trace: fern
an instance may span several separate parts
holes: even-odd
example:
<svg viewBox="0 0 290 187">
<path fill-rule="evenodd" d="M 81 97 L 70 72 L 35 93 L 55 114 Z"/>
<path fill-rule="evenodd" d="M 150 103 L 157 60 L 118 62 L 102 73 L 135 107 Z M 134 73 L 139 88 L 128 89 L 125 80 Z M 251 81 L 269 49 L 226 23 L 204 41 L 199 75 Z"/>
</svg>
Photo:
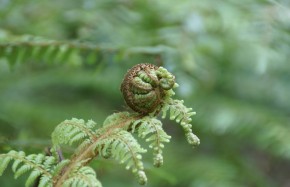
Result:
<svg viewBox="0 0 290 187">
<path fill-rule="evenodd" d="M 71 120 L 65 120 L 57 126 L 52 134 L 52 140 L 53 146 L 51 150 L 54 156 L 47 156 L 40 154 L 36 155 L 34 154 L 26 156 L 24 152 L 9 151 L 9 153 L 0 155 L 0 175 L 6 169 L 10 161 L 14 160 L 12 167 L 16 178 L 29 171 L 32 171 L 26 182 L 26 186 L 30 186 L 36 179 L 39 179 L 39 186 L 91 186 L 100 187 L 101 183 L 97 180 L 95 170 L 87 165 L 94 159 L 99 156 L 108 159 L 113 158 L 122 164 L 126 164 L 126 169 L 131 169 L 133 173 L 137 177 L 139 184 L 146 184 L 147 180 L 142 159 L 142 154 L 148 151 L 141 147 L 137 140 L 133 135 L 135 131 L 140 138 L 145 138 L 146 142 L 150 142 L 148 147 L 153 149 L 153 163 L 157 168 L 163 164 L 163 158 L 162 151 L 164 144 L 169 142 L 171 137 L 163 130 L 161 121 L 157 119 L 157 115 L 161 110 L 165 119 L 166 113 L 170 113 L 170 119 L 180 123 L 190 144 L 194 146 L 198 145 L 200 142 L 196 135 L 193 134 L 191 128 L 191 116 L 195 114 L 191 109 L 183 105 L 183 101 L 171 99 L 175 93 L 172 89 L 178 86 L 175 82 L 175 77 L 164 68 L 155 66 L 150 64 L 139 64 L 128 71 L 121 86 L 121 90 L 127 103 L 134 112 L 123 112 L 115 113 L 107 117 L 102 126 L 97 126 L 95 122 L 91 120 L 86 122 L 81 119 L 72 118 Z M 60 153 L 62 145 L 71 146 L 73 145 L 77 147 L 72 155 L 69 159 L 63 159 Z"/>
<path fill-rule="evenodd" d="M 196 113 L 192 111 L 192 108 L 188 108 L 182 104 L 185 102 L 182 100 L 173 100 L 172 98 L 168 98 L 167 101 L 163 107 L 162 110 L 163 113 L 162 118 L 165 118 L 168 111 L 169 111 L 170 115 L 170 120 L 174 120 L 181 125 L 185 133 L 188 143 L 194 146 L 194 147 L 200 144 L 200 140 L 199 139 L 196 135 L 192 133 L 192 125 L 189 123 L 192 121 L 191 116 L 196 114 Z"/>
<path fill-rule="evenodd" d="M 35 154 L 27 155 L 27 157 L 23 151 L 17 152 L 13 150 L 5 154 L 1 154 L 0 157 L 0 175 L 3 175 L 2 174 L 12 160 L 14 160 L 13 164 L 12 165 L 12 170 L 15 174 L 14 173 L 15 178 L 17 178 L 26 173 L 31 172 L 29 176 L 26 181 L 25 186 L 27 187 L 31 186 L 38 177 L 41 176 L 40 179 L 39 186 L 52 186 L 51 179 L 52 179 L 52 175 L 50 172 L 55 164 L 56 164 L 56 160 L 54 157 L 50 156 L 46 156 L 42 154 Z"/>
<path fill-rule="evenodd" d="M 156 47 L 142 47 L 124 48 L 120 47 L 116 48 L 102 46 L 98 46 L 92 43 L 86 43 L 78 41 L 59 41 L 42 37 L 33 36 L 29 35 L 17 36 L 7 34 L 4 38 L 0 38 L 0 59 L 5 59 L 12 68 L 16 64 L 22 64 L 28 62 L 34 62 L 48 64 L 65 64 L 80 65 L 81 63 L 89 65 L 100 64 L 100 63 L 108 61 L 114 57 L 114 60 L 125 60 L 132 56 L 136 56 L 146 54 L 146 56 L 152 56 L 152 59 L 159 57 L 160 55 L 168 50 L 167 48 L 158 46 Z"/>
<path fill-rule="evenodd" d="M 120 49 L 114 49 L 97 46 L 90 44 L 77 42 L 65 41 L 59 41 L 51 40 L 39 37 L 23 36 L 24 37 L 19 37 L 14 41 L 0 43 L 0 58 L 6 59 L 12 66 L 17 63 L 23 63 L 27 61 L 31 61 L 44 62 L 49 64 L 58 63 L 70 63 L 77 64 L 81 61 L 84 61 L 88 64 L 93 64 L 97 63 L 105 51 L 112 53 L 121 52 Z"/>
<path fill-rule="evenodd" d="M 53 177 L 57 177 L 56 176 L 61 174 L 61 172 L 64 168 L 65 167 L 70 163 L 70 160 L 69 159 L 65 159 L 56 164 L 55 165 L 53 168 L 51 173 Z"/>
<path fill-rule="evenodd" d="M 127 130 L 130 126 L 131 122 L 135 120 L 138 115 L 138 114 L 126 112 L 117 112 L 119 113 L 115 113 L 107 117 L 103 123 L 103 126 L 106 128 L 110 128 L 110 126 L 116 125 L 123 128 L 125 130 Z"/>
<path fill-rule="evenodd" d="M 126 169 L 128 169 L 132 168 L 132 172 L 137 175 L 140 184 L 145 184 L 147 180 L 146 176 L 143 170 L 144 170 L 143 164 L 141 160 L 143 158 L 142 157 L 140 153 L 145 153 L 146 151 L 145 149 L 141 148 L 141 147 L 133 136 L 129 132 L 122 130 L 118 129 L 114 129 L 109 135 L 102 138 L 99 141 L 96 145 L 99 153 L 107 158 L 108 156 L 108 151 L 111 157 L 117 160 L 121 163 L 126 163 Z"/>
<path fill-rule="evenodd" d="M 87 166 L 83 166 L 80 164 L 78 164 L 72 169 L 68 178 L 64 183 L 63 186 L 73 186 L 92 187 L 102 187 L 101 183 L 100 182 L 96 177 L 96 173 L 95 172 L 91 167 Z"/>
<path fill-rule="evenodd" d="M 160 120 L 153 118 L 149 116 L 146 116 L 141 119 L 134 121 L 134 122 L 132 126 L 132 132 L 134 132 L 136 128 L 137 129 L 139 137 L 143 138 L 147 137 L 146 140 L 148 142 L 153 142 L 148 146 L 153 149 L 154 159 L 153 157 L 154 162 L 154 166 L 158 167 L 162 165 L 163 163 L 162 148 L 164 148 L 164 146 L 163 142 L 169 142 L 171 137 L 168 135 L 166 133 L 162 128 L 162 124 Z"/>
<path fill-rule="evenodd" d="M 96 123 L 91 120 L 85 123 L 85 121 L 81 119 L 80 120 L 75 118 L 71 119 L 73 120 L 66 120 L 57 126 L 55 130 L 52 134 L 52 139 L 53 145 L 67 144 L 70 145 L 79 142 L 79 143 L 86 138 L 92 143 L 95 138 L 96 140 L 96 136 L 92 129 L 95 127 Z"/>
</svg>

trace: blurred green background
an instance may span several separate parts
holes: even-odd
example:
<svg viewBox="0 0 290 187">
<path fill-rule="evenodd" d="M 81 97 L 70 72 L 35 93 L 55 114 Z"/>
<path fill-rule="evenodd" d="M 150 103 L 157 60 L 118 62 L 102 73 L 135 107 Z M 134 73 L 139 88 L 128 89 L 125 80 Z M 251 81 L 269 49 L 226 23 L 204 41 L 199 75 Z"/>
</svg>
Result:
<svg viewBox="0 0 290 187">
<path fill-rule="evenodd" d="M 242 186 L 283 187 L 290 187 L 290 5 L 290 1 L 286 0 L 217 0 L 213 1 L 185 0 L 181 1 L 169 0 L 152 1 L 114 0 L 82 0 L 78 1 L 64 0 L 44 0 L 40 1 L 26 0 L 0 0 L 0 44 L 6 44 L 12 41 L 16 42 L 19 38 L 37 36 L 58 41 L 76 41 L 104 47 L 99 51 L 100 55 L 89 62 L 82 53 L 76 58 L 60 63 L 51 63 L 40 60 L 32 60 L 18 63 L 11 67 L 5 55 L 0 56 L 0 152 L 4 153 L 11 149 L 24 150 L 28 153 L 42 152 L 45 147 L 50 145 L 50 135 L 56 125 L 62 121 L 73 117 L 93 120 L 100 124 L 111 113 L 127 109 L 119 90 L 123 76 L 129 67 L 138 63 L 148 62 L 164 66 L 176 75 L 179 85 L 176 98 L 184 99 L 187 106 L 193 107 L 197 114 L 193 119 L 193 130 L 201 140 L 201 145 L 194 150 L 187 144 L 181 128 L 173 122 L 164 121 L 165 130 L 174 138 L 164 149 L 165 161 L 163 168 L 153 168 L 150 152 L 144 156 L 145 165 L 149 180 L 148 187 L 174 186 L 179 187 L 238 187 Z M 122 166 L 113 161 L 100 159 L 93 163 L 99 179 L 105 187 L 124 186 L 138 186 L 134 176 Z M 9 168 L 4 176 L 0 177 L 0 186 L 23 186 L 26 177 L 14 180 Z M 113 49 L 120 53 L 108 50 Z"/>
</svg>

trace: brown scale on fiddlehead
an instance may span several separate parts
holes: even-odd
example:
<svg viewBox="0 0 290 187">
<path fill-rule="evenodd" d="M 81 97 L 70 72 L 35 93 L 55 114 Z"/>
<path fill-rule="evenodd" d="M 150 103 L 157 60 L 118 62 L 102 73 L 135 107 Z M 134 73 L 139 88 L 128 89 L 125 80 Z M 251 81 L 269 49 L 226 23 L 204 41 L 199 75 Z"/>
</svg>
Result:
<svg viewBox="0 0 290 187">
<path fill-rule="evenodd" d="M 175 77 L 164 68 L 160 67 L 150 64 L 145 63 L 143 64 L 138 64 L 131 68 L 126 74 L 122 83 L 121 87 L 121 91 L 128 106 L 133 110 L 137 112 L 145 115 L 155 111 L 159 112 L 157 109 L 161 108 L 163 102 L 166 96 L 167 91 L 174 87 L 175 83 Z"/>
</svg>

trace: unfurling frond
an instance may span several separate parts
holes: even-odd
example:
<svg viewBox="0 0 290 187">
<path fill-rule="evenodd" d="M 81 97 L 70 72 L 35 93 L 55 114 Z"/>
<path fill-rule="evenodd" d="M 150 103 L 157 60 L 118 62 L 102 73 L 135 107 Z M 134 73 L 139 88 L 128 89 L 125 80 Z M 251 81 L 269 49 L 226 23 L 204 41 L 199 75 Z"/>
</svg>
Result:
<svg viewBox="0 0 290 187">
<path fill-rule="evenodd" d="M 102 187 L 101 183 L 100 182 L 96 177 L 97 176 L 95 172 L 91 167 L 87 166 L 82 166 L 81 164 L 77 164 L 70 172 L 70 174 L 68 178 L 64 183 L 63 186 L 68 187 L 72 186 L 91 187 Z"/>
<path fill-rule="evenodd" d="M 161 106 L 167 96 L 166 92 L 174 88 L 175 82 L 175 77 L 163 67 L 159 67 L 155 65 L 146 63 L 142 63 L 134 66 L 127 72 L 122 82 L 121 87 L 121 91 L 123 95 L 125 101 L 130 108 L 136 112 L 144 115 L 148 115 L 150 113 L 158 113 Z"/>
<path fill-rule="evenodd" d="M 180 124 L 185 132 L 188 142 L 194 146 L 198 145 L 200 142 L 197 136 L 192 133 L 191 126 L 191 116 L 195 114 L 191 109 L 183 105 L 183 101 L 177 100 L 170 98 L 176 93 L 172 90 L 178 86 L 173 75 L 164 68 L 149 64 L 139 64 L 130 69 L 127 73 L 122 84 L 121 89 L 126 102 L 134 112 L 123 112 L 115 113 L 107 117 L 102 126 L 96 127 L 96 123 L 91 120 L 86 122 L 81 119 L 77 119 L 65 120 L 57 126 L 52 134 L 52 140 L 53 146 L 51 150 L 56 156 L 47 156 L 40 154 L 36 155 L 34 154 L 26 156 L 24 152 L 9 151 L 9 153 L 0 155 L 0 176 L 8 165 L 11 160 L 15 160 L 12 166 L 16 178 L 25 173 L 31 170 L 31 173 L 26 182 L 26 186 L 31 186 L 36 179 L 39 179 L 39 186 L 71 187 L 70 186 L 99 187 L 103 186 L 96 177 L 96 173 L 91 167 L 87 166 L 97 155 L 107 159 L 112 158 L 122 163 L 126 164 L 126 169 L 131 169 L 133 174 L 137 176 L 139 184 L 146 184 L 147 178 L 145 173 L 141 154 L 148 150 L 143 149 L 132 134 L 136 131 L 140 138 L 144 138 L 146 142 L 150 142 L 149 147 L 153 149 L 153 163 L 157 168 L 163 164 L 163 158 L 162 151 L 165 142 L 169 142 L 171 137 L 163 130 L 161 121 L 156 118 L 161 110 L 165 119 L 167 111 L 170 115 L 170 120 L 174 120 Z M 76 145 L 77 147 L 69 160 L 64 160 L 60 146 L 63 145 Z M 12 58 L 13 54 L 19 52 L 26 54 L 22 49 L 18 49 L 18 45 L 5 46 L 4 48 L 0 44 L 0 59 L 1 57 L 1 49 L 5 49 L 2 53 L 8 53 L 12 55 L 6 58 Z M 53 55 L 56 46 L 39 46 L 41 50 L 45 50 L 47 55 Z M 41 53 L 35 49 L 31 53 Z"/>
<path fill-rule="evenodd" d="M 134 132 L 137 128 L 138 136 L 142 138 L 148 137 L 146 139 L 147 142 L 153 142 L 148 146 L 153 149 L 154 159 L 153 157 L 154 162 L 154 166 L 158 167 L 162 165 L 163 163 L 162 148 L 164 148 L 164 146 L 163 142 L 169 142 L 171 137 L 163 130 L 161 121 L 155 118 L 153 118 L 149 116 L 146 116 L 141 119 L 135 121 L 132 126 L 132 132 Z"/>
<path fill-rule="evenodd" d="M 94 121 L 90 120 L 87 122 L 83 121 L 85 120 L 79 119 L 74 118 L 70 120 L 66 120 L 57 126 L 52 134 L 52 141 L 54 146 L 57 146 L 61 144 L 66 144 L 71 145 L 76 142 L 81 143 L 86 140 L 90 141 L 86 143 L 88 143 L 92 142 L 96 137 L 96 135 L 92 129 L 94 128 L 96 124 Z"/>
<path fill-rule="evenodd" d="M 106 158 L 109 156 L 117 160 L 121 163 L 126 163 L 126 169 L 128 169 L 132 168 L 132 172 L 137 175 L 138 180 L 140 184 L 145 184 L 147 181 L 146 174 L 145 176 L 142 160 L 141 162 L 142 157 L 140 153 L 142 153 L 146 152 L 146 150 L 142 148 L 136 140 L 132 135 L 132 134 L 126 131 L 119 129 L 114 129 L 110 134 L 102 139 L 99 140 L 97 146 L 96 144 L 96 148 L 100 154 Z"/>
<path fill-rule="evenodd" d="M 185 133 L 188 143 L 194 146 L 194 147 L 200 144 L 200 140 L 199 139 L 196 135 L 192 133 L 192 129 L 191 131 L 192 125 L 189 123 L 192 121 L 191 116 L 196 114 L 196 113 L 192 111 L 192 108 L 188 108 L 182 103 L 185 101 L 181 100 L 174 100 L 170 98 L 168 98 L 162 109 L 163 114 L 161 118 L 165 118 L 166 117 L 166 113 L 169 111 L 170 116 L 170 120 L 174 120 L 181 125 Z"/>
<path fill-rule="evenodd" d="M 40 176 L 39 186 L 52 186 L 51 179 L 52 179 L 52 175 L 50 173 L 57 161 L 54 157 L 50 156 L 46 156 L 42 154 L 35 154 L 27 155 L 27 157 L 23 151 L 17 152 L 12 150 L 6 154 L 1 154 L 0 157 L 0 175 L 3 175 L 2 174 L 7 167 L 9 163 L 13 160 L 12 169 L 15 174 L 14 173 L 15 178 L 17 178 L 22 175 L 30 171 L 32 172 L 30 174 L 26 181 L 25 186 L 28 187 L 32 185 L 36 179 Z"/>
</svg>

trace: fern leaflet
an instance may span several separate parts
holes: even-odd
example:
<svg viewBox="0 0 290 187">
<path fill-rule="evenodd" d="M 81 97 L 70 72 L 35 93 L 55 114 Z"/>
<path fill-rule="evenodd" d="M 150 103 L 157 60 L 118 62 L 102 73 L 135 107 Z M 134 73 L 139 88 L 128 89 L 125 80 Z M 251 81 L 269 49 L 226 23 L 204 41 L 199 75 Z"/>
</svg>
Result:
<svg viewBox="0 0 290 187">
<path fill-rule="evenodd" d="M 153 142 L 148 146 L 153 149 L 153 156 L 154 166 L 159 167 L 163 164 L 162 148 L 164 148 L 164 146 L 163 142 L 169 142 L 171 137 L 168 135 L 166 133 L 162 128 L 162 124 L 160 120 L 153 118 L 149 116 L 146 116 L 141 119 L 134 121 L 133 125 L 132 126 L 132 132 L 134 132 L 137 128 L 138 136 L 142 138 L 148 137 L 146 139 L 147 142 Z"/>
<path fill-rule="evenodd" d="M 24 152 L 20 151 L 19 153 L 13 150 L 5 154 L 1 154 L 0 157 L 0 175 L 3 175 L 2 174 L 7 167 L 10 162 L 10 161 L 14 160 L 13 164 L 12 165 L 12 169 L 15 174 L 14 173 L 15 178 L 17 178 L 22 175 L 30 171 L 32 172 L 30 174 L 26 181 L 25 186 L 27 187 L 31 186 L 38 177 L 41 176 L 39 186 L 52 186 L 51 179 L 52 179 L 52 175 L 50 173 L 51 170 L 56 163 L 57 162 L 55 158 L 51 156 L 46 156 L 42 154 L 33 154 L 26 156 Z"/>
<path fill-rule="evenodd" d="M 70 120 L 66 120 L 57 126 L 52 134 L 52 141 L 54 146 L 57 146 L 61 144 L 66 144 L 71 145 L 78 142 L 79 143 L 84 142 L 82 141 L 87 140 L 86 143 L 91 143 L 96 139 L 96 135 L 94 131 L 92 129 L 95 127 L 96 123 L 91 120 L 87 122 L 83 121 L 85 120 L 79 119 L 74 118 Z"/>
<path fill-rule="evenodd" d="M 70 174 L 68 178 L 64 183 L 63 186 L 68 187 L 72 186 L 93 187 L 102 187 L 101 183 L 100 182 L 96 177 L 96 173 L 95 172 L 91 167 L 87 166 L 82 166 L 81 162 L 80 164 L 76 165 L 70 172 Z"/>
<path fill-rule="evenodd" d="M 128 169 L 132 168 L 132 172 L 137 175 L 138 181 L 140 184 L 144 184 L 147 182 L 147 178 L 143 170 L 144 170 L 143 164 L 141 160 L 142 158 L 141 154 L 139 153 L 145 153 L 146 151 L 145 149 L 141 148 L 141 147 L 134 137 L 129 132 L 119 129 L 114 129 L 109 135 L 99 140 L 97 146 L 96 144 L 96 148 L 100 154 L 106 158 L 108 157 L 108 153 L 110 153 L 110 155 L 109 156 L 117 160 L 121 163 L 127 163 L 126 168 L 127 169 Z"/>
<path fill-rule="evenodd" d="M 192 121 L 191 116 L 197 114 L 191 110 L 193 109 L 191 108 L 187 108 L 187 107 L 183 105 L 184 100 L 174 100 L 170 98 L 168 98 L 162 109 L 163 114 L 161 118 L 165 118 L 168 111 L 169 111 L 170 116 L 170 120 L 174 120 L 181 125 L 185 133 L 188 143 L 194 146 L 194 147 L 200 144 L 200 140 L 199 139 L 196 135 L 192 133 L 192 125 L 189 123 Z"/>
</svg>

